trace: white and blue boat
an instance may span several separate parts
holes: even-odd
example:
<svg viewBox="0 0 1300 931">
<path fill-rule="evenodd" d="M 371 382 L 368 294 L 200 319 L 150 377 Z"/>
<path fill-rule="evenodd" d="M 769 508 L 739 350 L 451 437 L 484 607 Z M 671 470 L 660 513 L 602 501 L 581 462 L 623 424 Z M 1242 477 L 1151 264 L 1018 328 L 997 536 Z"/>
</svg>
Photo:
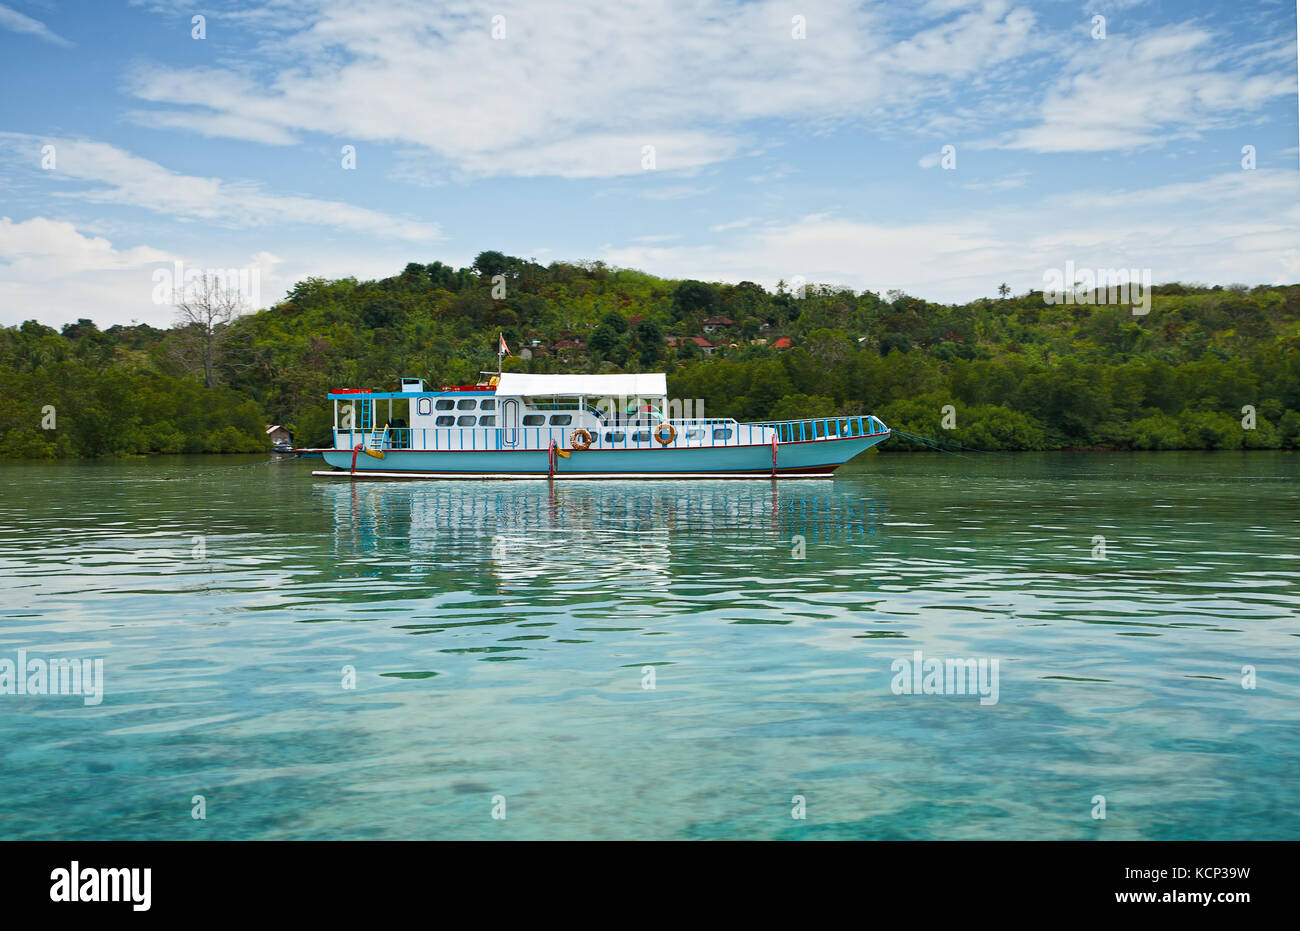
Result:
<svg viewBox="0 0 1300 931">
<path fill-rule="evenodd" d="M 829 477 L 841 465 L 890 436 L 890 429 L 870 415 L 753 423 L 724 419 L 684 416 L 680 402 L 669 402 L 664 374 L 544 374 L 504 373 L 480 384 L 427 389 L 420 379 L 403 379 L 398 392 L 375 392 L 365 389 L 338 389 L 327 395 L 334 404 L 334 447 L 321 452 L 332 470 L 312 473 L 319 476 L 374 479 L 549 479 L 782 478 Z"/>
</svg>

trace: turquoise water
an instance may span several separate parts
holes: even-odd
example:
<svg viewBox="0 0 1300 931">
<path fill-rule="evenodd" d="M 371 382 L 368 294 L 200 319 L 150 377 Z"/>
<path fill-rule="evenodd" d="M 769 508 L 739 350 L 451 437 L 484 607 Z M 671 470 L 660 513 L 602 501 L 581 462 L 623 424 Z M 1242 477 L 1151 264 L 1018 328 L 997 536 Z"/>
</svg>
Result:
<svg viewBox="0 0 1300 931">
<path fill-rule="evenodd" d="M 1260 453 L 1054 454 L 970 459 L 931 455 L 863 455 L 831 481 L 650 483 L 359 483 L 313 480 L 311 460 L 229 469 L 249 458 L 207 457 L 0 466 L 0 656 L 103 658 L 103 703 L 89 706 L 77 695 L 0 695 L 0 824 L 6 839 L 681 838 L 1279 839 L 1300 837 L 1299 458 Z M 997 704 L 970 694 L 893 694 L 893 660 L 923 656 L 999 660 Z M 193 819 L 194 796 L 204 796 L 206 820 Z M 1255 667 L 1256 687 L 1243 689 L 1243 666 Z M 791 818 L 794 796 L 805 799 L 806 818 Z"/>
</svg>

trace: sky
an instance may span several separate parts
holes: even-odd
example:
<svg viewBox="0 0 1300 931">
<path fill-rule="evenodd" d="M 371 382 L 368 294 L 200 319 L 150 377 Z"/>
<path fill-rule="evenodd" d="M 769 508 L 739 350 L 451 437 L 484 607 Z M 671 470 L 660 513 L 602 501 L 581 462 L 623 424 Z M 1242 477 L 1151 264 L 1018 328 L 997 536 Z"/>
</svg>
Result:
<svg viewBox="0 0 1300 931">
<path fill-rule="evenodd" d="M 473 2 L 469 0 L 225 0 L 196 4 L 157 0 L 0 0 L 0 326 L 24 321 L 170 324 L 176 316 L 158 285 L 177 269 L 249 271 L 257 307 L 271 306 L 303 277 L 390 277 L 410 262 L 468 265 L 484 249 L 547 262 L 597 260 L 674 279 L 821 283 L 953 302 L 1042 288 L 1050 269 L 1150 269 L 1153 281 L 1256 285 L 1300 282 L 1300 147 L 1296 7 L 1290 0 L 893 0 L 692 0 Z"/>
</svg>

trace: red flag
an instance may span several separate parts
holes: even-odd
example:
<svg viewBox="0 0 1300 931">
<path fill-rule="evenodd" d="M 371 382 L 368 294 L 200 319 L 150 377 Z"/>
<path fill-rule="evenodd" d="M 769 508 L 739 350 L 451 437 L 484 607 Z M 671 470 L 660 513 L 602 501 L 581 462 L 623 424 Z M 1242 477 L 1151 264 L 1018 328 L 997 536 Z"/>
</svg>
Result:
<svg viewBox="0 0 1300 931">
<path fill-rule="evenodd" d="M 503 334 L 499 334 L 499 354 L 510 354 L 510 352 L 504 338 Z"/>
</svg>

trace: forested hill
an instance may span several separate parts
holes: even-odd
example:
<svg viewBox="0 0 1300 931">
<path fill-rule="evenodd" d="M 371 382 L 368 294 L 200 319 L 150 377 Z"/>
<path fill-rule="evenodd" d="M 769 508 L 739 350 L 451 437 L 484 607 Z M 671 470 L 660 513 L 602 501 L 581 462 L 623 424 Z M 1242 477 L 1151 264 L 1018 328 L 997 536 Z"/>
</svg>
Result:
<svg viewBox="0 0 1300 931">
<path fill-rule="evenodd" d="M 506 367 L 545 372 L 667 371 L 672 396 L 704 399 L 707 414 L 754 420 L 871 412 L 898 429 L 983 449 L 1119 448 L 1130 449 L 1300 447 L 1300 289 L 1298 285 L 1219 288 L 1157 284 L 1146 315 L 1113 304 L 1047 304 L 1041 293 L 1001 296 L 958 305 L 931 303 L 919 297 L 809 286 L 802 296 L 757 285 L 672 281 L 595 262 L 542 264 L 485 251 L 470 268 L 414 263 L 384 281 L 305 279 L 277 307 L 241 316 L 212 333 L 218 353 L 209 388 L 192 350 L 204 335 L 194 326 L 161 330 L 144 325 L 99 329 L 88 319 L 56 330 L 33 321 L 0 330 L 0 457 L 36 457 L 267 449 L 266 424 L 286 424 L 299 445 L 320 445 L 330 437 L 326 390 L 342 386 L 392 390 L 401 376 L 424 377 L 429 384 L 468 383 L 496 365 L 497 333 L 503 333 L 513 354 Z M 908 448 L 907 441 L 895 437 L 885 448 Z"/>
</svg>

